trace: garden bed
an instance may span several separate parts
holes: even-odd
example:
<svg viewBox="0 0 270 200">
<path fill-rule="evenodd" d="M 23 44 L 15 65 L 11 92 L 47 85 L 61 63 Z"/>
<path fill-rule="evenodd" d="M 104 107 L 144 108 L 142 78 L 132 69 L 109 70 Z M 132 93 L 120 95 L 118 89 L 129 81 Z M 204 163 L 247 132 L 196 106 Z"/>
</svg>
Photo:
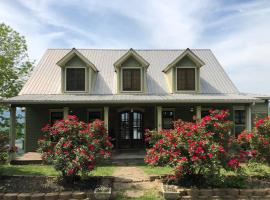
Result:
<svg viewBox="0 0 270 200">
<path fill-rule="evenodd" d="M 1 176 L 0 179 L 1 179 L 0 186 L 0 191 L 4 193 L 33 193 L 37 192 L 42 193 L 61 192 L 66 191 L 82 191 L 93 192 L 95 188 L 101 185 L 105 185 L 111 187 L 113 182 L 114 177 L 87 177 L 73 183 L 67 183 L 60 178 L 56 177 L 48 176 L 47 177 L 43 176 Z"/>
</svg>

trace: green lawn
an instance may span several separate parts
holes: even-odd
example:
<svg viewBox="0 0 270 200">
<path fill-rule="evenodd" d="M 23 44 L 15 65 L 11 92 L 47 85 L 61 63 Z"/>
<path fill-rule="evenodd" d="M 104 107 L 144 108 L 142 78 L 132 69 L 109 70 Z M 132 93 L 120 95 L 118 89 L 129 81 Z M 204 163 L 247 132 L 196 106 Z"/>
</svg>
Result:
<svg viewBox="0 0 270 200">
<path fill-rule="evenodd" d="M 156 167 L 144 165 L 139 167 L 147 174 L 150 175 L 157 175 L 172 174 L 173 172 L 173 170 L 172 172 L 173 168 L 167 166 L 163 167 Z"/>
<path fill-rule="evenodd" d="M 31 175 L 50 176 L 56 176 L 61 175 L 52 167 L 54 166 L 46 165 L 0 165 L 0 175 Z M 109 166 L 99 166 L 94 169 L 90 174 L 90 175 L 95 176 L 111 176 L 116 168 L 115 166 L 111 166 L 107 165 Z"/>
</svg>

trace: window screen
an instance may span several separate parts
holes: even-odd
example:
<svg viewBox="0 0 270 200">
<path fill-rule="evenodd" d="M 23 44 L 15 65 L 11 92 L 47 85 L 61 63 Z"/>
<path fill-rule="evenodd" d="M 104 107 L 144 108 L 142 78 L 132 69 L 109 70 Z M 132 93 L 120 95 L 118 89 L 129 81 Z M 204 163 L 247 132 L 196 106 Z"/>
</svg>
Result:
<svg viewBox="0 0 270 200">
<path fill-rule="evenodd" d="M 177 68 L 177 90 L 195 90 L 195 68 Z"/>
<path fill-rule="evenodd" d="M 234 116 L 235 130 L 235 134 L 237 135 L 241 133 L 246 127 L 246 114 L 245 110 L 235 110 L 234 112 Z"/>
<path fill-rule="evenodd" d="M 66 91 L 85 91 L 85 68 L 66 68 Z"/>
<path fill-rule="evenodd" d="M 123 69 L 123 77 L 122 81 L 123 87 L 123 91 L 140 91 L 141 89 L 141 70 L 139 69 Z"/>
<path fill-rule="evenodd" d="M 101 119 L 102 117 L 102 115 L 100 111 L 89 111 L 88 114 L 88 122 L 91 123 L 97 119 Z"/>
<path fill-rule="evenodd" d="M 172 111 L 163 111 L 162 114 L 162 128 L 165 129 L 171 129 L 173 128 L 174 112 Z"/>
<path fill-rule="evenodd" d="M 53 111 L 49 114 L 51 115 L 50 118 L 50 123 L 52 126 L 55 122 L 63 119 L 63 111 Z"/>
</svg>

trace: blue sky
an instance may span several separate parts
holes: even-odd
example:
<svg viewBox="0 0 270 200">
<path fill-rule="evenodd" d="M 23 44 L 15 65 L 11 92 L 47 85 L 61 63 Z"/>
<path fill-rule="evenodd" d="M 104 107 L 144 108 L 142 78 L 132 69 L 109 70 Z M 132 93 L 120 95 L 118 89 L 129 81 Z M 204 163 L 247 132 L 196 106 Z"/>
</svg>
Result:
<svg viewBox="0 0 270 200">
<path fill-rule="evenodd" d="M 270 0 L 251 1 L 247 0 L 193 0 L 136 0 L 130 1 L 122 0 L 17 0 L 0 0 L 0 21 L 9 25 L 26 37 L 28 44 L 30 58 L 38 61 L 47 48 L 69 48 L 73 47 L 82 48 L 166 48 L 170 49 L 181 48 L 210 48 L 214 53 L 240 91 L 264 94 L 270 94 Z"/>
</svg>

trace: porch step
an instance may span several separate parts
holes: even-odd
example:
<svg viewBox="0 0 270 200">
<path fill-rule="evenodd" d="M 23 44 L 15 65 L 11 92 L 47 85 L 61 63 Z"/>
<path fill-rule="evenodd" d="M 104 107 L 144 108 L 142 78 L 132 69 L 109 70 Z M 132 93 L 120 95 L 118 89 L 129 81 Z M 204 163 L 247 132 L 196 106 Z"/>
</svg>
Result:
<svg viewBox="0 0 270 200">
<path fill-rule="evenodd" d="M 17 157 L 9 163 L 12 165 L 19 165 L 36 164 L 40 164 L 42 163 L 41 154 L 36 152 L 28 152 L 19 157 Z"/>
<path fill-rule="evenodd" d="M 143 164 L 144 162 L 145 154 L 145 150 L 131 149 L 127 150 L 120 150 L 114 151 L 110 160 L 108 161 L 112 164 L 124 166 L 134 165 Z"/>
</svg>

